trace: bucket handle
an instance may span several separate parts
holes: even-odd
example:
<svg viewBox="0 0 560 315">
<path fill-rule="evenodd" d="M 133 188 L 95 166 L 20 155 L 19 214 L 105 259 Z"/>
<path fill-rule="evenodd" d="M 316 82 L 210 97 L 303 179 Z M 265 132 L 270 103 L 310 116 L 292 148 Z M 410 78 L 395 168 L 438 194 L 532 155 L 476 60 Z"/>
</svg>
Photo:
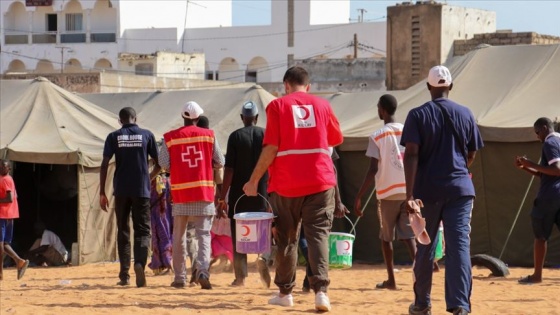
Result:
<svg viewBox="0 0 560 315">
<path fill-rule="evenodd" d="M 233 212 L 233 214 L 236 214 L 236 207 L 239 201 L 242 197 L 247 196 L 246 194 L 242 194 L 237 200 L 234 205 Z M 272 208 L 272 207 L 270 203 L 267 198 L 265 198 L 262 194 L 258 193 L 258 197 L 259 196 L 265 200 L 265 201 L 268 205 L 271 210 Z"/>
<path fill-rule="evenodd" d="M 349 233 L 349 234 L 353 234 L 352 235 L 356 236 L 356 231 L 355 227 L 358 222 L 359 221 L 357 221 L 353 223 L 351 219 L 347 216 L 345 214 L 344 218 L 349 222 L 352 227 L 352 228 Z"/>
</svg>

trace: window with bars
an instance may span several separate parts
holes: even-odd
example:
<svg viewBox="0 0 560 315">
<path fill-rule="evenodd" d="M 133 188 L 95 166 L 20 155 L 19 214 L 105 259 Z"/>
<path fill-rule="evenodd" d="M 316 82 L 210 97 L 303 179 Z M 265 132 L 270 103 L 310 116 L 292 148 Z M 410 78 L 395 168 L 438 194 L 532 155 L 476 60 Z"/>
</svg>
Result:
<svg viewBox="0 0 560 315">
<path fill-rule="evenodd" d="M 420 24 L 420 20 L 419 16 L 412 16 L 411 27 L 411 74 L 414 78 L 420 76 L 420 39 L 421 33 Z"/>
<path fill-rule="evenodd" d="M 74 13 L 72 14 L 67 14 L 65 15 L 66 27 L 66 31 L 82 31 L 83 29 L 83 14 L 79 13 Z"/>
</svg>

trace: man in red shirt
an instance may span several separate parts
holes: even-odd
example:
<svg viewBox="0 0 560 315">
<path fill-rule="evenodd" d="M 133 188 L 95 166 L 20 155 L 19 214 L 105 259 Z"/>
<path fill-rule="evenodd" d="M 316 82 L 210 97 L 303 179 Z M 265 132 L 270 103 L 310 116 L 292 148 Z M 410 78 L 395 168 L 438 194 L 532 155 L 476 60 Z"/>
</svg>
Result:
<svg viewBox="0 0 560 315">
<path fill-rule="evenodd" d="M 337 120 L 328 101 L 307 93 L 309 89 L 309 76 L 306 70 L 301 67 L 295 66 L 287 70 L 283 79 L 286 95 L 271 102 L 266 109 L 267 121 L 262 153 L 249 181 L 244 185 L 244 193 L 250 196 L 256 196 L 259 180 L 268 169 L 270 178 L 268 189 L 271 204 L 276 216 L 276 235 L 278 246 L 275 283 L 280 289 L 279 295 L 269 300 L 270 305 L 293 306 L 293 298 L 291 293 L 295 285 L 297 254 L 300 227 L 303 223 L 305 236 L 308 242 L 309 260 L 313 276 L 309 277 L 311 287 L 315 293 L 315 308 L 319 311 L 328 311 L 332 308 L 326 291 L 330 281 L 328 275 L 328 238 L 334 215 L 336 177 L 329 147 L 337 146 L 344 140 Z"/>
<path fill-rule="evenodd" d="M 10 167 L 9 161 L 5 160 L 0 160 L 0 258 L 3 258 L 5 253 L 9 255 L 16 263 L 17 269 L 17 278 L 18 280 L 22 278 L 30 262 L 19 257 L 11 247 L 10 244 L 13 238 L 13 233 L 14 219 L 19 217 L 19 211 L 17 199 L 17 195 L 13 178 L 9 175 Z M 3 261 L 0 259 L 0 280 L 3 280 Z"/>
</svg>

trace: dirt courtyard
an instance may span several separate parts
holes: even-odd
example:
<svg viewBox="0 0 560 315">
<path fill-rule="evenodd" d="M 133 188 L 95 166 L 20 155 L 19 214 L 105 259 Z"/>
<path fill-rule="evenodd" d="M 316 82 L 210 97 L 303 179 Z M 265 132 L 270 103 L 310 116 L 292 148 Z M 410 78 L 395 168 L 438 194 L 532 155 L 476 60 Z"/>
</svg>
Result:
<svg viewBox="0 0 560 315">
<path fill-rule="evenodd" d="M 0 282 L 0 315 L 40 314 L 44 315 L 77 314 L 81 315 L 100 314 L 134 315 L 211 314 L 295 314 L 314 313 L 314 295 L 301 293 L 301 282 L 305 272 L 303 267 L 298 268 L 297 279 L 298 285 L 294 292 L 294 308 L 285 308 L 267 305 L 267 300 L 277 291 L 275 287 L 268 289 L 262 288 L 254 262 L 250 266 L 250 273 L 244 288 L 229 287 L 234 275 L 229 272 L 214 270 L 211 276 L 213 290 L 202 290 L 198 287 L 188 287 L 184 289 L 171 288 L 172 275 L 154 276 L 151 271 L 147 272 L 147 288 L 134 287 L 134 276 L 132 272 L 132 285 L 127 287 L 116 286 L 119 263 L 107 262 L 79 266 L 52 268 L 29 268 L 21 281 L 16 280 L 16 270 L 8 267 L 4 272 L 4 281 Z M 412 271 L 410 266 L 397 266 L 396 276 L 400 291 L 375 290 L 375 284 L 385 279 L 386 273 L 383 265 L 354 265 L 350 270 L 330 270 L 331 283 L 329 294 L 333 308 L 330 314 L 407 314 L 408 306 L 413 301 L 412 282 Z M 558 295 L 560 283 L 560 269 L 544 269 L 544 283 L 532 285 L 519 285 L 516 280 L 532 272 L 529 268 L 510 268 L 511 275 L 506 278 L 489 277 L 489 269 L 475 267 L 473 271 L 474 283 L 472 296 L 473 314 L 558 314 Z M 435 274 L 432 294 L 433 302 L 433 314 L 445 314 L 444 289 L 443 277 L 445 271 L 443 267 L 441 272 Z"/>
</svg>

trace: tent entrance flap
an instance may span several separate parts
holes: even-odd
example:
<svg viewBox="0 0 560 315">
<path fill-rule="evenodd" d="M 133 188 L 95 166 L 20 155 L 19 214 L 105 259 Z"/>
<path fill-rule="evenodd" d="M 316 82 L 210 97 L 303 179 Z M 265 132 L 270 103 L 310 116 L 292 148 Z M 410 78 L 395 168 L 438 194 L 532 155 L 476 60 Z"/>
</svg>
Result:
<svg viewBox="0 0 560 315">
<path fill-rule="evenodd" d="M 13 162 L 13 176 L 18 197 L 19 213 L 20 217 L 15 220 L 14 235 L 14 250 L 22 256 L 39 236 L 35 235 L 34 224 L 39 221 L 43 222 L 48 230 L 52 231 L 59 236 L 69 253 L 73 243 L 77 242 L 78 188 L 77 165 L 57 165 L 17 162 Z"/>
</svg>

